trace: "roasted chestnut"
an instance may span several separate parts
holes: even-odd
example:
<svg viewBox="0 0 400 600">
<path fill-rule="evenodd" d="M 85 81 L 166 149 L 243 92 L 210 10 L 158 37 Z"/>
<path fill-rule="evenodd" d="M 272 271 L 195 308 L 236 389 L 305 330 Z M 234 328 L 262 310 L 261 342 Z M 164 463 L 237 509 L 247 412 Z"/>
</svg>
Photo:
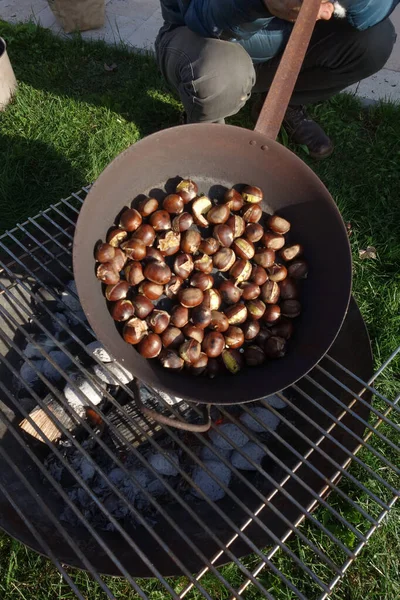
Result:
<svg viewBox="0 0 400 600">
<path fill-rule="evenodd" d="M 181 288 L 178 293 L 178 297 L 179 301 L 184 307 L 188 308 L 192 308 L 197 306 L 201 304 L 203 300 L 203 292 L 197 288 L 193 288 L 189 287 L 184 289 Z"/>
<path fill-rule="evenodd" d="M 183 283 L 183 279 L 179 276 L 175 275 L 173 275 L 170 280 L 164 287 L 164 292 L 167 297 L 171 299 L 177 296 L 178 293 Z"/>
<path fill-rule="evenodd" d="M 107 235 L 106 241 L 113 247 L 117 247 L 128 238 L 128 233 L 124 229 L 118 228 L 112 228 Z"/>
<path fill-rule="evenodd" d="M 255 339 L 258 335 L 260 331 L 260 325 L 259 321 L 247 321 L 242 325 L 242 329 L 244 336 L 245 341 L 250 341 Z"/>
<path fill-rule="evenodd" d="M 267 306 L 263 316 L 263 321 L 266 323 L 273 323 L 277 321 L 280 317 L 281 315 L 281 309 L 279 305 L 268 304 Z"/>
<path fill-rule="evenodd" d="M 232 229 L 228 225 L 224 224 L 221 224 L 214 226 L 213 233 L 213 237 L 219 242 L 222 247 L 228 248 L 231 246 L 234 238 Z"/>
<path fill-rule="evenodd" d="M 286 340 L 280 337 L 273 336 L 266 340 L 264 347 L 265 354 L 267 358 L 275 359 L 276 358 L 281 358 L 285 356 L 286 352 Z"/>
<path fill-rule="evenodd" d="M 142 224 L 134 233 L 132 236 L 132 239 L 139 239 L 148 247 L 152 246 L 155 240 L 156 234 L 154 229 L 151 225 L 147 224 Z"/>
<path fill-rule="evenodd" d="M 190 284 L 192 287 L 196 287 L 200 289 L 204 292 L 204 291 L 213 287 L 214 283 L 214 278 L 209 274 L 204 273 L 200 272 L 196 272 L 191 276 L 190 280 Z"/>
<path fill-rule="evenodd" d="M 233 188 L 225 192 L 223 202 L 228 205 L 229 209 L 233 211 L 239 211 L 242 207 L 244 203 L 243 196 Z"/>
<path fill-rule="evenodd" d="M 163 201 L 163 209 L 167 211 L 168 213 L 178 215 L 183 213 L 184 207 L 184 200 L 180 195 L 176 194 L 168 194 Z"/>
<path fill-rule="evenodd" d="M 191 338 L 196 340 L 200 343 L 203 341 L 204 337 L 204 330 L 191 324 L 187 324 L 182 330 L 182 331 L 186 338 Z"/>
<path fill-rule="evenodd" d="M 254 265 L 252 269 L 252 272 L 250 277 L 250 281 L 257 284 L 257 285 L 261 286 L 267 281 L 268 277 L 266 270 L 262 267 L 258 265 Z"/>
<path fill-rule="evenodd" d="M 96 272 L 96 276 L 99 280 L 108 285 L 116 284 L 120 280 L 120 276 L 118 272 L 114 268 L 113 263 L 100 263 L 97 267 Z"/>
<path fill-rule="evenodd" d="M 119 281 L 118 283 L 107 286 L 105 290 L 105 295 L 108 300 L 114 302 L 126 298 L 130 288 L 129 282 L 125 281 Z"/>
<path fill-rule="evenodd" d="M 152 261 L 145 265 L 144 270 L 144 274 L 147 279 L 153 282 L 161 285 L 165 285 L 170 281 L 171 277 L 171 271 L 168 265 L 164 262 Z"/>
<path fill-rule="evenodd" d="M 126 321 L 134 316 L 134 308 L 132 302 L 125 298 L 112 303 L 110 307 L 110 313 L 112 317 L 115 321 L 121 322 Z"/>
<path fill-rule="evenodd" d="M 144 319 L 154 310 L 154 306 L 150 299 L 143 295 L 139 294 L 134 297 L 132 301 L 135 311 L 135 315 L 140 319 Z"/>
<path fill-rule="evenodd" d="M 257 345 L 264 349 L 265 341 L 271 337 L 272 335 L 271 329 L 268 327 L 263 326 L 262 328 L 261 326 L 259 333 L 255 339 L 254 340 Z M 259 321 L 257 321 L 253 323 L 259 323 Z"/>
<path fill-rule="evenodd" d="M 289 231 L 291 226 L 289 222 L 285 219 L 277 215 L 273 215 L 268 219 L 267 224 L 267 226 L 274 232 L 280 234 L 285 234 Z"/>
<path fill-rule="evenodd" d="M 259 187 L 247 185 L 243 188 L 242 192 L 242 196 L 245 202 L 247 202 L 253 204 L 257 204 L 261 202 L 263 198 L 263 193 L 261 189 Z"/>
<path fill-rule="evenodd" d="M 217 310 L 220 308 L 222 301 L 221 295 L 219 293 L 216 289 L 212 288 L 213 289 L 205 290 L 202 305 L 213 310 Z"/>
<path fill-rule="evenodd" d="M 116 271 L 121 271 L 126 263 L 128 259 L 124 252 L 118 247 L 119 248 L 115 248 L 115 253 L 114 257 L 110 262 L 113 266 Z"/>
<path fill-rule="evenodd" d="M 145 280 L 140 284 L 138 289 L 139 293 L 144 295 L 151 300 L 156 300 L 162 296 L 164 292 L 164 288 L 162 285 L 149 281 Z"/>
<path fill-rule="evenodd" d="M 244 234 L 246 224 L 243 219 L 238 215 L 231 215 L 227 221 L 226 222 L 226 223 L 232 230 L 234 239 L 239 238 Z"/>
<path fill-rule="evenodd" d="M 154 228 L 155 232 L 169 230 L 171 227 L 171 223 L 170 214 L 165 210 L 158 210 L 150 215 L 149 220 L 150 225 Z"/>
<path fill-rule="evenodd" d="M 245 229 L 244 235 L 246 239 L 253 243 L 260 241 L 264 234 L 264 231 L 262 226 L 258 223 L 248 223 Z"/>
<path fill-rule="evenodd" d="M 137 209 L 140 214 L 143 218 L 148 216 L 157 210 L 159 206 L 158 201 L 154 198 L 148 198 L 146 197 L 139 201 L 137 205 Z"/>
<path fill-rule="evenodd" d="M 268 280 L 261 288 L 261 298 L 265 303 L 270 304 L 275 304 L 278 302 L 280 295 L 280 289 L 277 283 Z"/>
<path fill-rule="evenodd" d="M 228 348 L 223 350 L 222 355 L 222 359 L 225 366 L 228 371 L 232 374 L 237 374 L 244 366 L 244 360 L 243 356 L 238 349 L 232 349 Z"/>
<path fill-rule="evenodd" d="M 261 219 L 262 215 L 262 209 L 260 205 L 256 204 L 245 204 L 242 212 L 242 216 L 245 222 L 250 223 L 257 223 Z"/>
<path fill-rule="evenodd" d="M 191 316 L 191 320 L 196 327 L 200 329 L 205 329 L 210 325 L 212 318 L 212 311 L 208 308 L 199 305 L 193 309 Z"/>
<path fill-rule="evenodd" d="M 199 342 L 192 338 L 183 343 L 179 348 L 179 355 L 185 362 L 190 364 L 195 363 L 199 360 L 201 352 L 201 346 Z"/>
<path fill-rule="evenodd" d="M 158 238 L 158 242 L 157 246 L 160 252 L 165 256 L 170 256 L 177 253 L 180 248 L 181 235 L 170 230 L 166 232 L 160 234 Z"/>
<path fill-rule="evenodd" d="M 160 353 L 162 349 L 162 344 L 160 336 L 154 333 L 150 333 L 140 341 L 138 345 L 138 351 L 144 358 L 149 359 L 156 358 Z"/>
<path fill-rule="evenodd" d="M 124 243 L 120 246 L 128 258 L 135 261 L 140 261 L 145 258 L 146 254 L 146 246 L 142 240 L 132 238 Z"/>
<path fill-rule="evenodd" d="M 259 297 L 261 292 L 261 291 L 260 287 L 256 284 L 251 282 L 244 282 L 239 286 L 242 291 L 242 299 L 245 300 L 253 300 Z"/>
<path fill-rule="evenodd" d="M 193 202 L 192 207 L 192 211 L 194 222 L 198 225 L 202 227 L 208 227 L 208 222 L 206 216 L 209 211 L 212 207 L 212 203 L 210 199 L 205 196 L 201 196 Z"/>
<path fill-rule="evenodd" d="M 245 281 L 246 281 L 250 278 L 252 271 L 252 266 L 250 262 L 244 259 L 238 259 L 231 268 L 229 273 L 232 278 L 236 280 L 236 284 L 240 284 Z"/>
<path fill-rule="evenodd" d="M 182 234 L 181 241 L 181 248 L 184 253 L 194 254 L 198 251 L 200 244 L 201 240 L 201 236 L 198 231 L 189 229 Z"/>
<path fill-rule="evenodd" d="M 214 267 L 218 270 L 224 272 L 228 271 L 232 267 L 236 260 L 236 256 L 234 252 L 231 248 L 222 248 L 215 254 L 214 254 L 212 258 Z"/>
<path fill-rule="evenodd" d="M 281 305 L 281 311 L 283 316 L 290 318 L 294 318 L 300 315 L 301 311 L 301 305 L 299 301 L 295 299 L 291 299 L 287 300 L 284 300 Z"/>
<path fill-rule="evenodd" d="M 182 233 L 187 230 L 192 226 L 193 222 L 193 218 L 191 214 L 187 212 L 184 212 L 174 218 L 172 222 L 172 228 L 174 232 L 178 233 Z"/>
<path fill-rule="evenodd" d="M 228 280 L 224 280 L 220 285 L 218 289 L 221 295 L 222 301 L 226 304 L 231 305 L 235 304 L 239 301 L 242 294 L 242 290 L 237 287 L 234 282 Z"/>
<path fill-rule="evenodd" d="M 191 373 L 192 373 L 196 376 L 200 376 L 201 375 L 206 371 L 208 362 L 208 358 L 206 354 L 202 352 L 201 352 L 198 360 L 190 365 L 189 364 L 189 369 Z"/>
<path fill-rule="evenodd" d="M 265 353 L 263 349 L 257 345 L 252 345 L 245 348 L 244 353 L 244 358 L 247 365 L 251 367 L 255 367 L 260 365 L 264 363 L 266 358 Z"/>
<path fill-rule="evenodd" d="M 101 263 L 105 263 L 113 260 L 115 255 L 115 247 L 108 243 L 100 243 L 97 247 L 95 251 L 95 260 Z"/>
<path fill-rule="evenodd" d="M 143 274 L 143 271 L 141 263 L 137 261 L 132 261 L 125 267 L 124 272 L 125 277 L 128 283 L 133 286 L 137 285 L 142 282 L 145 278 Z"/>
<path fill-rule="evenodd" d="M 223 335 L 218 332 L 214 331 L 205 335 L 204 339 L 202 343 L 201 347 L 204 353 L 209 357 L 215 358 L 221 354 L 225 347 L 225 340 Z"/>
<path fill-rule="evenodd" d="M 280 250 L 285 244 L 285 239 L 283 235 L 271 232 L 267 232 L 262 236 L 261 243 L 266 248 L 276 251 Z"/>
<path fill-rule="evenodd" d="M 170 321 L 170 315 L 166 311 L 155 309 L 147 318 L 147 323 L 151 330 L 156 334 L 160 334 L 166 330 L 169 325 Z"/>
<path fill-rule="evenodd" d="M 233 242 L 231 247 L 234 251 L 237 256 L 243 259 L 248 260 L 252 259 L 255 254 L 254 244 L 248 240 L 244 238 L 236 238 Z"/>
<path fill-rule="evenodd" d="M 189 319 L 189 309 L 183 306 L 179 305 L 175 305 L 171 311 L 171 316 L 170 320 L 172 325 L 181 329 L 188 323 Z"/>
<path fill-rule="evenodd" d="M 220 247 L 220 243 L 214 238 L 206 238 L 201 241 L 200 245 L 199 250 L 205 254 L 210 256 L 214 254 L 218 251 Z"/>
<path fill-rule="evenodd" d="M 204 273 L 209 274 L 212 272 L 213 268 L 213 262 L 211 257 L 206 254 L 204 254 L 200 257 L 195 259 L 194 262 L 194 267 L 195 269 Z"/>
<path fill-rule="evenodd" d="M 230 215 L 230 211 L 229 207 L 225 204 L 220 204 L 213 207 L 208 211 L 207 216 L 207 220 L 210 224 L 214 225 L 221 224 L 225 223 L 228 219 Z"/>
<path fill-rule="evenodd" d="M 258 320 L 262 318 L 266 310 L 266 306 L 263 301 L 259 299 L 254 299 L 256 300 L 251 300 L 246 303 L 248 314 L 248 318 L 252 320 Z"/>
<path fill-rule="evenodd" d="M 292 320 L 286 318 L 282 318 L 271 328 L 271 332 L 273 336 L 277 336 L 283 338 L 287 340 L 293 335 L 294 328 Z"/>
<path fill-rule="evenodd" d="M 195 198 L 198 192 L 198 188 L 197 184 L 193 181 L 189 179 L 184 179 L 176 186 L 176 193 L 180 195 L 184 199 L 185 204 L 189 202 Z"/>
<path fill-rule="evenodd" d="M 139 318 L 135 317 L 128 320 L 125 324 L 123 330 L 123 337 L 126 342 L 132 345 L 138 344 L 144 337 L 148 331 L 148 327 L 146 322 Z"/>
<path fill-rule="evenodd" d="M 209 325 L 209 328 L 215 331 L 220 332 L 226 332 L 229 327 L 229 322 L 227 316 L 223 313 L 216 310 L 211 310 L 211 321 Z"/>
<path fill-rule="evenodd" d="M 228 307 L 224 312 L 227 318 L 230 325 L 236 325 L 244 323 L 247 319 L 248 313 L 246 306 L 240 303 L 233 306 Z"/>
<path fill-rule="evenodd" d="M 303 260 L 296 260 L 289 265 L 287 269 L 289 277 L 293 279 L 303 279 L 307 278 L 308 272 L 308 268 L 307 263 Z"/>
<path fill-rule="evenodd" d="M 224 334 L 224 336 L 226 347 L 233 348 L 239 348 L 243 345 L 244 341 L 244 334 L 241 328 L 234 326 L 230 326 Z"/>
<path fill-rule="evenodd" d="M 164 262 L 164 257 L 160 251 L 153 247 L 147 247 L 146 253 L 146 257 L 144 260 L 147 262 L 156 261 L 160 262 Z"/>
<path fill-rule="evenodd" d="M 194 267 L 193 259 L 189 254 L 185 253 L 180 253 L 175 259 L 173 267 L 174 273 L 183 279 L 187 279 L 193 271 Z"/>
<path fill-rule="evenodd" d="M 303 253 L 303 249 L 301 245 L 300 244 L 296 244 L 282 249 L 280 253 L 281 258 L 286 261 L 289 261 L 293 260 Z"/>
<path fill-rule="evenodd" d="M 183 333 L 180 329 L 172 326 L 168 326 L 166 330 L 161 334 L 162 345 L 166 348 L 178 348 L 185 340 Z"/>
<path fill-rule="evenodd" d="M 132 208 L 128 208 L 121 213 L 119 227 L 129 232 L 132 232 L 138 229 L 142 222 L 142 217 L 137 210 Z"/>
<path fill-rule="evenodd" d="M 179 356 L 177 352 L 168 348 L 169 349 L 163 349 L 159 355 L 159 359 L 161 363 L 164 368 L 169 369 L 173 371 L 179 371 L 183 369 L 184 363 L 183 359 Z"/>
<path fill-rule="evenodd" d="M 279 285 L 280 291 L 280 295 L 283 300 L 293 299 L 297 299 L 298 295 L 298 287 L 295 280 L 289 278 L 284 279 L 286 280 L 281 281 Z"/>
<path fill-rule="evenodd" d="M 270 280 L 276 282 L 280 282 L 286 279 L 288 272 L 285 266 L 279 264 L 275 264 L 273 265 L 267 269 L 268 275 Z"/>
<path fill-rule="evenodd" d="M 271 267 L 274 263 L 275 259 L 275 253 L 273 250 L 267 249 L 258 249 L 254 256 L 254 262 L 259 265 L 265 268 Z"/>
</svg>

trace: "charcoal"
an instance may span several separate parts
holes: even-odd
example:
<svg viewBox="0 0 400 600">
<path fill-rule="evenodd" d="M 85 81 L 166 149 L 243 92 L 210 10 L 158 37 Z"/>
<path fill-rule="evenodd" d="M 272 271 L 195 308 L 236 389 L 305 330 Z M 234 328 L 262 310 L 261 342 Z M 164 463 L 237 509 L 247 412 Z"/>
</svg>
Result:
<svg viewBox="0 0 400 600">
<path fill-rule="evenodd" d="M 53 350 L 49 352 L 49 357 L 65 372 L 69 368 L 72 363 L 71 359 L 63 352 L 60 350 Z M 42 372 L 44 376 L 51 381 L 54 382 L 60 381 L 63 377 L 63 376 L 48 360 L 44 361 Z"/>
<path fill-rule="evenodd" d="M 248 455 L 249 458 L 253 460 L 256 465 L 260 465 L 262 460 L 266 453 L 260 446 L 253 442 L 249 442 L 241 449 L 243 453 L 236 451 L 232 453 L 231 461 L 233 466 L 241 470 L 249 470 L 247 471 L 257 470 L 255 466 L 245 458 L 244 454 Z"/>
<path fill-rule="evenodd" d="M 95 340 L 87 345 L 87 351 L 98 359 L 102 362 L 107 363 L 112 362 L 115 360 L 112 356 L 104 347 L 99 341 Z"/>
<path fill-rule="evenodd" d="M 232 450 L 230 449 L 215 448 L 215 450 L 211 447 L 203 446 L 200 453 L 200 458 L 205 461 L 212 460 L 220 460 L 220 457 L 223 457 L 229 460 L 231 455 Z"/>
<path fill-rule="evenodd" d="M 62 291 L 61 296 L 62 303 L 60 306 L 64 311 L 66 306 L 70 311 L 74 312 L 78 312 L 82 310 L 80 302 L 77 296 L 77 291 L 75 282 L 71 279 L 66 285 L 66 289 Z"/>
<path fill-rule="evenodd" d="M 44 358 L 43 354 L 40 349 L 41 348 L 47 353 L 55 348 L 55 344 L 49 337 L 44 334 L 40 334 L 33 337 L 34 341 L 41 347 L 39 348 L 29 341 L 24 350 L 24 354 L 26 358 L 33 359 L 43 360 Z"/>
<path fill-rule="evenodd" d="M 225 495 L 225 491 L 223 489 L 203 468 L 196 466 L 193 471 L 192 477 L 194 482 L 210 500 L 215 501 L 222 499 Z M 219 461 L 205 461 L 204 464 L 225 486 L 229 485 L 231 477 L 231 470 Z M 190 492 L 197 497 L 203 499 L 202 495 L 193 487 Z"/>
<path fill-rule="evenodd" d="M 52 325 L 54 332 L 56 335 L 61 333 L 65 331 L 64 325 L 67 325 L 68 321 L 67 316 L 62 312 L 57 312 L 53 314 L 55 315 L 53 316 L 57 318 L 57 320 L 53 319 L 52 321 Z"/>
<path fill-rule="evenodd" d="M 149 455 L 148 460 L 155 470 L 164 475 L 169 476 L 174 476 L 178 474 L 178 471 L 175 465 L 179 465 L 179 460 L 177 454 L 172 452 L 166 453 L 175 464 L 172 464 L 168 459 L 166 455 L 159 453 Z"/>
<path fill-rule="evenodd" d="M 20 371 L 20 376 L 25 382 L 28 386 L 32 386 L 39 382 L 39 377 L 38 372 L 42 371 L 44 364 L 45 360 L 31 360 L 33 367 L 32 367 L 26 362 L 21 366 Z"/>
<path fill-rule="evenodd" d="M 73 376 L 76 387 L 81 391 L 81 396 L 68 382 L 64 389 L 64 394 L 68 403 L 79 415 L 83 416 L 85 413 L 84 406 L 92 404 L 97 405 L 103 400 L 103 393 L 92 383 L 88 381 L 79 374 Z M 85 403 L 84 397 L 85 397 L 89 400 Z"/>
<path fill-rule="evenodd" d="M 218 430 L 214 429 L 210 432 L 209 436 L 211 440 L 215 445 L 224 450 L 232 450 L 233 446 L 225 439 L 220 435 L 220 432 L 223 432 L 226 436 L 228 438 L 239 447 L 244 446 L 248 441 L 248 437 L 245 432 L 236 425 L 232 423 L 226 423 L 219 426 Z"/>
<path fill-rule="evenodd" d="M 272 407 L 278 409 L 282 409 L 286 407 L 287 403 L 282 400 L 278 395 L 275 394 L 264 398 L 264 401 L 270 405 Z"/>
<path fill-rule="evenodd" d="M 253 431 L 258 433 L 267 432 L 270 430 L 275 431 L 280 421 L 279 417 L 275 415 L 267 409 L 259 407 L 255 407 L 250 410 L 242 415 L 240 419 L 244 425 Z M 251 414 L 261 421 L 261 424 L 253 418 Z"/>
<path fill-rule="evenodd" d="M 115 362 L 111 362 L 104 366 L 97 364 L 93 366 L 93 371 L 95 374 L 101 381 L 110 385 L 118 385 L 122 384 L 126 385 L 132 381 L 133 377 L 131 373 L 121 365 Z"/>
</svg>

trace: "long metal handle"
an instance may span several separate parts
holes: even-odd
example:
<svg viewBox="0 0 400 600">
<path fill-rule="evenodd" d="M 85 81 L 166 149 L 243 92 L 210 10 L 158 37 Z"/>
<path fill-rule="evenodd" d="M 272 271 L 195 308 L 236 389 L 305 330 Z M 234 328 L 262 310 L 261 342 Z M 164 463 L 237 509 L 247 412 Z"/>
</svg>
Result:
<svg viewBox="0 0 400 600">
<path fill-rule="evenodd" d="M 313 32 L 322 0 L 304 0 L 297 19 L 268 94 L 256 124 L 255 131 L 262 133 L 271 139 L 275 140 L 279 132 L 286 110 L 288 106 Z"/>
</svg>

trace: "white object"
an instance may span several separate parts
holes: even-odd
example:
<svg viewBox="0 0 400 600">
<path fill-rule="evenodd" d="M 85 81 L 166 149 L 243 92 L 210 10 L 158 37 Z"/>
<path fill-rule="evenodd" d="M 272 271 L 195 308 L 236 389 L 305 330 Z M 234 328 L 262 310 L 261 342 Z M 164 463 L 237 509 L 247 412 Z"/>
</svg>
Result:
<svg viewBox="0 0 400 600">
<path fill-rule="evenodd" d="M 118 385 L 122 384 L 126 385 L 132 381 L 133 377 L 129 371 L 119 364 L 115 362 L 111 362 L 104 366 L 97 364 L 93 366 L 93 371 L 98 378 L 105 383 L 111 385 Z"/>
<path fill-rule="evenodd" d="M 112 362 L 115 360 L 112 356 L 104 347 L 99 341 L 95 340 L 87 345 L 88 352 L 97 358 L 102 362 L 107 363 Z"/>
<path fill-rule="evenodd" d="M 262 460 L 266 453 L 260 446 L 252 442 L 248 442 L 242 449 L 243 454 L 237 451 L 233 451 L 231 459 L 232 465 L 241 470 L 257 470 L 256 467 L 243 455 L 246 454 L 256 465 L 260 465 Z"/>
<path fill-rule="evenodd" d="M 70 407 L 74 410 L 82 417 L 85 413 L 84 407 L 90 405 L 90 403 L 97 405 L 102 401 L 103 395 L 97 386 L 86 380 L 81 375 L 73 376 L 77 390 L 75 390 L 68 382 L 64 389 L 64 395 Z M 80 394 L 76 391 L 79 390 Z M 86 397 L 87 401 L 84 401 Z"/>
<path fill-rule="evenodd" d="M 216 501 L 222 499 L 225 495 L 225 491 L 203 468 L 196 466 L 193 472 L 192 477 L 193 481 L 210 500 Z M 205 461 L 204 464 L 216 477 L 222 483 L 226 486 L 229 486 L 231 475 L 231 470 L 219 461 Z M 190 492 L 197 497 L 204 500 L 203 496 L 193 487 Z"/>
<path fill-rule="evenodd" d="M 226 423 L 219 426 L 218 429 L 214 429 L 210 432 L 209 436 L 212 442 L 219 448 L 226 450 L 231 450 L 234 448 L 229 441 L 223 438 L 219 433 L 223 433 L 225 436 L 239 447 L 243 446 L 247 443 L 249 439 L 245 432 L 236 425 L 232 423 Z"/>
<path fill-rule="evenodd" d="M 254 407 L 249 413 L 245 412 L 240 418 L 243 424 L 253 431 L 258 433 L 267 432 L 270 430 L 274 431 L 278 426 L 280 419 L 270 411 L 267 409 L 259 407 Z M 257 420 L 250 415 L 252 415 L 258 419 Z"/>
<path fill-rule="evenodd" d="M 3 38 L 0 37 L 0 110 L 3 111 L 9 103 L 17 87 L 17 82 L 8 56 L 6 43 Z"/>
</svg>

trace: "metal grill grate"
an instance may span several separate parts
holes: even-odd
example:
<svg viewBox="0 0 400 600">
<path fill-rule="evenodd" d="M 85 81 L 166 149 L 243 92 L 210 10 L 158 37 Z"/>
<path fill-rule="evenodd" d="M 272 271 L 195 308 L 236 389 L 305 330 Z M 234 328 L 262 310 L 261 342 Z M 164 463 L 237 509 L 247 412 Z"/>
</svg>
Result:
<svg viewBox="0 0 400 600">
<path fill-rule="evenodd" d="M 207 572 L 217 578 L 232 598 L 241 598 L 250 584 L 269 599 L 275 582 L 292 597 L 322 600 L 328 596 L 399 497 L 398 443 L 399 421 L 398 391 L 387 375 L 400 350 L 396 350 L 376 373 L 372 375 L 368 339 L 354 301 L 340 336 L 327 357 L 305 378 L 276 398 L 249 405 L 213 408 L 211 434 L 187 433 L 156 425 L 137 411 L 135 399 L 140 392 L 149 404 L 171 416 L 183 414 L 201 419 L 201 409 L 182 402 L 171 404 L 167 397 L 133 384 L 105 385 L 92 368 L 96 364 L 112 378 L 111 363 L 104 363 L 87 348 L 95 337 L 66 283 L 73 279 L 71 251 L 75 224 L 87 187 L 0 236 L 0 500 L 0 525 L 13 536 L 49 557 L 80 600 L 84 597 L 70 577 L 65 563 L 89 570 L 108 598 L 114 598 L 101 573 L 124 576 L 140 599 L 148 597 L 137 581 L 141 576 L 158 578 L 169 598 L 212 598 L 207 587 Z M 238 574 L 236 586 L 228 582 L 219 568 L 226 562 L 235 562 Z M 66 383 L 87 408 L 73 411 L 63 392 Z M 232 424 L 250 442 L 255 454 L 248 454 L 250 445 L 234 439 L 222 425 Z M 103 397 L 100 405 L 88 398 L 78 382 L 84 380 Z M 147 457 L 162 454 L 173 476 L 165 475 Z M 200 481 L 203 477 L 222 494 L 224 498 L 216 501 Z M 218 473 L 204 457 L 205 447 L 222 467 Z M 49 417 L 43 427 L 33 417 L 33 407 Z M 167 575 L 186 576 L 185 586 L 179 578 L 179 589 Z M 126 487 L 119 486 L 110 466 L 116 468 Z M 268 423 L 261 415 L 260 407 L 270 410 Z M 31 427 L 19 427 L 24 418 Z"/>
</svg>

